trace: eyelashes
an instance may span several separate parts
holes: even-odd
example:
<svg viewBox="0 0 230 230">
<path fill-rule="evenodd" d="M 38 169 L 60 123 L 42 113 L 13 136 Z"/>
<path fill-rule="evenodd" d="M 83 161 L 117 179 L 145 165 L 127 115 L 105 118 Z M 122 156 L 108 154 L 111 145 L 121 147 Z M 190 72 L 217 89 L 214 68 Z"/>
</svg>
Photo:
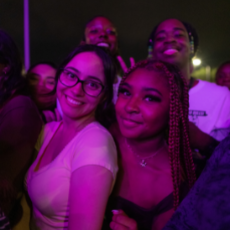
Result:
<svg viewBox="0 0 230 230">
<path fill-rule="evenodd" d="M 146 94 L 139 96 L 143 98 L 143 101 L 150 102 L 161 102 L 161 98 L 158 96 L 150 94 Z M 127 97 L 131 96 L 131 92 L 127 89 L 124 87 L 120 87 L 118 94 L 119 95 L 123 95 L 121 96 Z"/>
</svg>

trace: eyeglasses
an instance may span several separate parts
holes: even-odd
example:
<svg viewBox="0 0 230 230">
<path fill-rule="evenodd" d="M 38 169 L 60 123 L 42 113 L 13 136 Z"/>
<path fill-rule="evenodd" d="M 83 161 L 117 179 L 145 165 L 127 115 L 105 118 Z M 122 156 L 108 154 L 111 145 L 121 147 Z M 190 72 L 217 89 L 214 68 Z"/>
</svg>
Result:
<svg viewBox="0 0 230 230">
<path fill-rule="evenodd" d="M 90 79 L 84 80 L 80 80 L 76 73 L 75 73 L 68 69 L 62 69 L 62 71 L 59 77 L 60 82 L 64 85 L 68 87 L 72 87 L 76 85 L 80 82 L 82 84 L 82 88 L 85 93 L 90 96 L 95 97 L 99 96 L 102 91 L 104 90 L 104 86 L 99 82 L 95 80 Z"/>
</svg>

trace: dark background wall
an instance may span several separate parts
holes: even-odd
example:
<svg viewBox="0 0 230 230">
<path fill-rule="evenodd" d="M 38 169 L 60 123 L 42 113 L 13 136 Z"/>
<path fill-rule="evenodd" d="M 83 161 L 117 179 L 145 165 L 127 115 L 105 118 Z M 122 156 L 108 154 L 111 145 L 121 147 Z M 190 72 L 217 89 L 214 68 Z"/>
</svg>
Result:
<svg viewBox="0 0 230 230">
<path fill-rule="evenodd" d="M 117 27 L 120 44 L 121 53 L 127 62 L 129 56 L 133 56 L 137 61 L 145 58 L 147 54 L 147 39 L 153 27 L 162 20 L 167 18 L 174 17 L 191 23 L 197 30 L 200 37 L 200 46 L 198 55 L 202 60 L 203 66 L 209 65 L 214 68 L 224 61 L 230 58 L 230 0 L 161 0 L 156 1 L 150 0 L 143 0 L 139 1 L 135 0 L 77 0 L 30 0 L 30 26 L 31 48 L 31 63 L 42 60 L 50 60 L 58 63 L 64 57 L 80 42 L 83 32 L 84 24 L 91 18 L 96 15 L 103 15 L 110 18 Z M 15 40 L 20 49 L 23 57 L 23 0 L 0 0 L 0 27 L 6 30 Z"/>
</svg>

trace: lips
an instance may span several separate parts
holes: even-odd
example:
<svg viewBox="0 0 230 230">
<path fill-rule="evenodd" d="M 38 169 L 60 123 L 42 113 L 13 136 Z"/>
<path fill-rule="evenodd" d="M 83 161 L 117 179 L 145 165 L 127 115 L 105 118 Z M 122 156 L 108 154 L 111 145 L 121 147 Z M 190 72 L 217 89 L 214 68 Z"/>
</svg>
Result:
<svg viewBox="0 0 230 230">
<path fill-rule="evenodd" d="M 85 103 L 82 102 L 77 100 L 70 97 L 66 95 L 66 99 L 68 104 L 73 107 L 79 106 Z"/>
<path fill-rule="evenodd" d="M 179 52 L 178 51 L 178 50 L 174 48 L 170 48 L 163 51 L 165 52 L 162 52 L 166 55 L 173 55 Z"/>
<path fill-rule="evenodd" d="M 121 117 L 123 125 L 129 128 L 135 127 L 142 124 L 142 122 L 135 120 L 127 118 L 123 118 Z"/>
<path fill-rule="evenodd" d="M 97 43 L 97 47 L 98 46 L 109 48 L 110 46 L 108 43 L 104 42 L 101 42 Z"/>
</svg>

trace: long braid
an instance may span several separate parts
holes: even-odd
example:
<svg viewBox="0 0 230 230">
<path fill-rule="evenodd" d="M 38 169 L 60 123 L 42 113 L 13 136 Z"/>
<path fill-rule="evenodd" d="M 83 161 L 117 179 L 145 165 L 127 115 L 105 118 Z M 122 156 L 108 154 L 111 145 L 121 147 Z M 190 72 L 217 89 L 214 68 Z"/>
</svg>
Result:
<svg viewBox="0 0 230 230">
<path fill-rule="evenodd" d="M 128 75 L 134 71 L 139 68 L 144 68 L 155 71 L 164 73 L 168 79 L 170 90 L 170 99 L 169 122 L 168 148 L 171 168 L 171 172 L 173 184 L 174 210 L 179 204 L 179 188 L 181 183 L 182 177 L 182 173 L 181 168 L 183 170 L 188 181 L 190 187 L 194 184 L 195 180 L 195 174 L 193 161 L 192 157 L 192 153 L 190 148 L 188 132 L 188 89 L 187 84 L 184 78 L 180 75 L 178 70 L 174 66 L 162 62 L 158 62 L 150 60 L 145 60 L 138 63 L 133 67 L 129 69 L 122 79 L 121 84 L 124 82 Z"/>
<path fill-rule="evenodd" d="M 182 103 L 183 108 L 183 112 L 182 121 L 185 125 L 183 126 L 184 130 L 184 141 L 187 143 L 184 143 L 184 148 L 188 148 L 184 150 L 184 156 L 186 165 L 186 169 L 189 169 L 189 172 L 186 174 L 188 175 L 190 184 L 189 183 L 190 188 L 192 187 L 196 180 L 195 172 L 195 168 L 192 156 L 192 152 L 190 146 L 189 138 L 188 133 L 189 128 L 188 127 L 188 111 L 189 105 L 188 90 L 188 86 L 186 80 L 183 78 L 182 77 L 184 87 L 183 96 L 183 105 Z"/>
</svg>

